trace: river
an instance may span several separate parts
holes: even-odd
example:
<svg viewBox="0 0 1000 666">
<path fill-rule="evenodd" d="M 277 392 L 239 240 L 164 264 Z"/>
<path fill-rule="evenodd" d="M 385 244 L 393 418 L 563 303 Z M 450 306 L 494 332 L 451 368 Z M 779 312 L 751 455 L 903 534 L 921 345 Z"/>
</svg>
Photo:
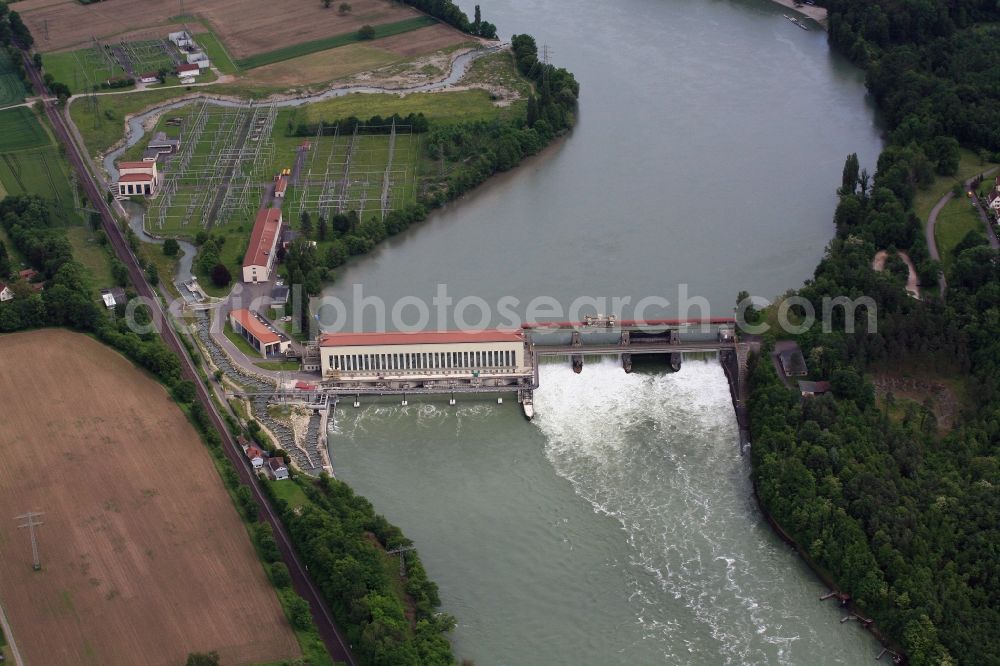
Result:
<svg viewBox="0 0 1000 666">
<path fill-rule="evenodd" d="M 579 376 L 562 363 L 542 366 L 533 422 L 526 422 L 512 400 L 503 405 L 463 397 L 457 405 L 378 402 L 337 409 L 330 446 L 335 471 L 416 542 L 430 575 L 440 586 L 444 609 L 459 618 L 453 638 L 457 654 L 479 664 L 858 664 L 872 661 L 878 646 L 856 623 L 841 624 L 836 604 L 816 600 L 826 590 L 767 526 L 752 499 L 748 461 L 738 454 L 736 425 L 722 369 L 716 361 L 688 359 L 676 375 L 653 369 L 626 375 L 610 361 L 589 363 Z M 492 0 L 482 11 L 507 37 L 513 29 L 531 32 L 581 83 L 580 119 L 572 135 L 521 168 L 499 178 L 348 267 L 326 294 L 349 300 L 355 284 L 390 302 L 407 295 L 430 299 L 443 282 L 454 299 L 551 296 L 564 305 L 578 296 L 665 297 L 676 304 L 681 283 L 709 302 L 713 315 L 728 315 L 740 288 L 770 298 L 809 278 L 833 231 L 834 194 L 846 154 L 853 151 L 871 169 L 881 145 L 860 72 L 829 52 L 822 30 L 802 31 L 782 18 L 783 9 L 766 2 L 683 0 Z"/>
</svg>

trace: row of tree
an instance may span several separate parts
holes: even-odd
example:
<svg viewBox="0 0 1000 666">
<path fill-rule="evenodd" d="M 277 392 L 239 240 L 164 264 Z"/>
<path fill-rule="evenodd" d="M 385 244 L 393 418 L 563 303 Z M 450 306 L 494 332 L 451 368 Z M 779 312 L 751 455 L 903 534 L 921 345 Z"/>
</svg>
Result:
<svg viewBox="0 0 1000 666">
<path fill-rule="evenodd" d="M 403 2 L 460 30 L 474 35 L 490 39 L 496 38 L 496 27 L 491 23 L 482 20 L 479 4 L 475 6 L 475 20 L 470 22 L 467 15 L 451 0 L 402 0 Z"/>
<path fill-rule="evenodd" d="M 939 263 L 930 259 L 921 221 L 913 211 L 914 196 L 938 177 L 957 173 L 960 142 L 987 157 L 1000 147 L 995 119 L 1000 63 L 994 56 L 996 29 L 980 22 L 1000 19 L 997 3 L 977 0 L 927 0 L 891 1 L 830 0 L 830 42 L 866 68 L 869 86 L 889 127 L 891 137 L 872 177 L 852 154 L 845 164 L 835 219 L 836 235 L 812 278 L 799 292 L 820 312 L 823 298 L 870 296 L 877 304 L 877 331 L 868 332 L 865 308 L 855 314 L 856 333 L 846 333 L 841 311 L 830 334 L 817 327 L 797 337 L 807 355 L 812 377 L 831 381 L 832 394 L 804 400 L 781 385 L 770 362 L 758 361 L 752 371 L 751 412 L 754 478 L 762 504 L 819 567 L 825 570 L 889 639 L 902 646 L 912 664 L 1000 664 L 1000 550 L 1000 494 L 1000 347 L 994 329 L 1000 318 L 1000 257 L 974 233 L 957 245 L 948 275 L 948 301 L 936 298 Z M 877 401 L 864 373 L 875 364 L 967 375 L 976 388 L 949 433 L 939 429 L 933 396 L 905 401 L 889 393 Z M 907 296 L 898 273 L 871 271 L 872 255 L 882 249 L 907 251 L 918 268 L 924 301 Z"/>
<path fill-rule="evenodd" d="M 440 602 L 436 585 L 430 581 L 415 550 L 405 552 L 406 577 L 402 582 L 406 605 L 397 592 L 401 582 L 386 567 L 387 550 L 413 545 L 397 528 L 375 512 L 370 502 L 354 493 L 347 485 L 325 474 L 318 479 L 295 478 L 309 500 L 307 505 L 293 510 L 282 500 L 272 496 L 298 552 L 309 568 L 361 663 L 372 666 L 426 666 L 455 664 L 451 646 L 445 635 L 454 627 L 454 618 L 437 612 Z"/>
<path fill-rule="evenodd" d="M 410 132 L 415 134 L 428 132 L 429 122 L 422 113 L 411 113 L 404 117 L 396 113 L 385 117 L 375 115 L 366 120 L 351 116 L 347 118 L 330 121 L 325 120 L 314 123 L 299 122 L 295 124 L 290 118 L 286 130 L 286 135 L 303 137 L 316 136 L 322 130 L 322 136 L 343 135 L 351 135 L 357 130 L 359 134 L 371 135 L 390 134 L 393 126 L 407 126 Z"/>
<path fill-rule="evenodd" d="M 7 2 L 0 0 L 0 45 L 5 47 L 18 46 L 28 49 L 34 44 L 33 38 L 17 11 L 9 9 Z M 14 59 L 20 61 L 19 55 Z"/>
</svg>

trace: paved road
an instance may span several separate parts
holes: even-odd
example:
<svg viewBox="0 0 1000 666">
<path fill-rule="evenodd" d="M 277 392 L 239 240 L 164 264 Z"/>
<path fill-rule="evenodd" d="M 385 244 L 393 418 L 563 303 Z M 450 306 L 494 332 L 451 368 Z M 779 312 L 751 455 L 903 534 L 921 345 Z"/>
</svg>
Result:
<svg viewBox="0 0 1000 666">
<path fill-rule="evenodd" d="M 103 228 L 115 253 L 125 264 L 138 293 L 149 305 L 152 320 L 166 343 L 180 358 L 184 377 L 194 382 L 198 397 L 223 440 L 223 451 L 234 466 L 242 482 L 249 485 L 265 521 L 271 525 L 282 557 L 288 567 L 295 591 L 309 603 L 317 629 L 331 657 L 355 666 L 357 662 L 340 633 L 326 604 L 294 550 L 290 539 L 281 522 L 265 497 L 257 479 L 218 411 L 179 337 L 178 333 L 169 323 L 160 301 L 152 287 L 147 282 L 136 257 L 131 251 L 104 197 L 104 193 L 86 165 L 82 150 L 73 139 L 65 120 L 54 103 L 46 101 L 44 108 L 58 139 L 66 147 L 66 156 L 79 177 L 80 182 L 91 205 L 101 215 Z M 29 58 L 24 55 L 25 67 L 37 92 L 44 95 L 45 89 L 40 75 Z"/>
<path fill-rule="evenodd" d="M 935 204 L 928 217 L 925 228 L 925 236 L 930 256 L 935 260 L 940 261 L 939 250 L 936 243 L 935 230 L 937 219 L 942 209 L 954 196 L 953 192 L 949 191 Z M 974 199 L 975 208 L 986 228 L 987 237 L 991 247 L 995 249 L 1000 249 L 1000 242 L 985 213 L 979 204 L 978 199 Z M 939 276 L 940 295 L 943 301 L 947 287 L 943 271 Z M 999 167 L 994 167 L 983 172 L 983 176 L 991 176 Z M 978 176 L 965 180 L 964 186 L 967 190 Z"/>
</svg>

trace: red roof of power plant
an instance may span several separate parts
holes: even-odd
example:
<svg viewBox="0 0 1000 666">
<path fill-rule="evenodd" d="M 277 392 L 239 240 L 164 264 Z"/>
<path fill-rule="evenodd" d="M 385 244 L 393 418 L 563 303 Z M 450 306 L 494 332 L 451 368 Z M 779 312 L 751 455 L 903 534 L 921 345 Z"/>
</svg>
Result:
<svg viewBox="0 0 1000 666">
<path fill-rule="evenodd" d="M 277 342 L 281 339 L 278 334 L 267 327 L 247 309 L 239 309 L 231 312 L 231 317 L 241 324 L 241 326 L 263 344 L 268 344 Z"/>
<path fill-rule="evenodd" d="M 256 265 L 261 266 L 268 266 L 268 254 L 271 250 L 279 233 L 281 224 L 281 209 L 265 209 L 258 213 L 252 233 L 249 245 L 243 261 L 244 266 Z"/>
<path fill-rule="evenodd" d="M 178 65 L 176 69 L 178 73 L 194 71 L 199 71 L 199 65 L 191 63 L 193 64 L 184 64 Z"/>
<path fill-rule="evenodd" d="M 524 339 L 520 331 L 503 331 L 490 329 L 481 331 L 439 331 L 404 333 L 399 332 L 379 333 L 341 333 L 323 334 L 319 340 L 320 346 L 329 347 L 383 345 L 446 344 L 496 342 L 519 342 Z"/>
<path fill-rule="evenodd" d="M 136 162 L 122 162 L 118 164 L 118 169 L 142 169 L 151 170 L 152 166 L 149 162 L 140 161 Z"/>
<path fill-rule="evenodd" d="M 152 180 L 153 176 L 150 174 L 127 174 L 123 175 L 120 175 L 118 181 L 121 182 L 147 182 Z"/>
</svg>

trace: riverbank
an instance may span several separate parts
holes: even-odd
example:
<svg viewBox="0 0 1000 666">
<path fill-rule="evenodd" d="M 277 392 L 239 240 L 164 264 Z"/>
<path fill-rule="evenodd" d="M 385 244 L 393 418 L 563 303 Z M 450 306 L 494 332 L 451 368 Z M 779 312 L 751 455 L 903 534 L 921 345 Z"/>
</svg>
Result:
<svg viewBox="0 0 1000 666">
<path fill-rule="evenodd" d="M 811 19 L 821 25 L 824 29 L 827 27 L 828 13 L 826 8 L 814 5 L 796 4 L 795 0 L 771 0 L 771 1 L 784 7 L 790 9 Z"/>
</svg>

